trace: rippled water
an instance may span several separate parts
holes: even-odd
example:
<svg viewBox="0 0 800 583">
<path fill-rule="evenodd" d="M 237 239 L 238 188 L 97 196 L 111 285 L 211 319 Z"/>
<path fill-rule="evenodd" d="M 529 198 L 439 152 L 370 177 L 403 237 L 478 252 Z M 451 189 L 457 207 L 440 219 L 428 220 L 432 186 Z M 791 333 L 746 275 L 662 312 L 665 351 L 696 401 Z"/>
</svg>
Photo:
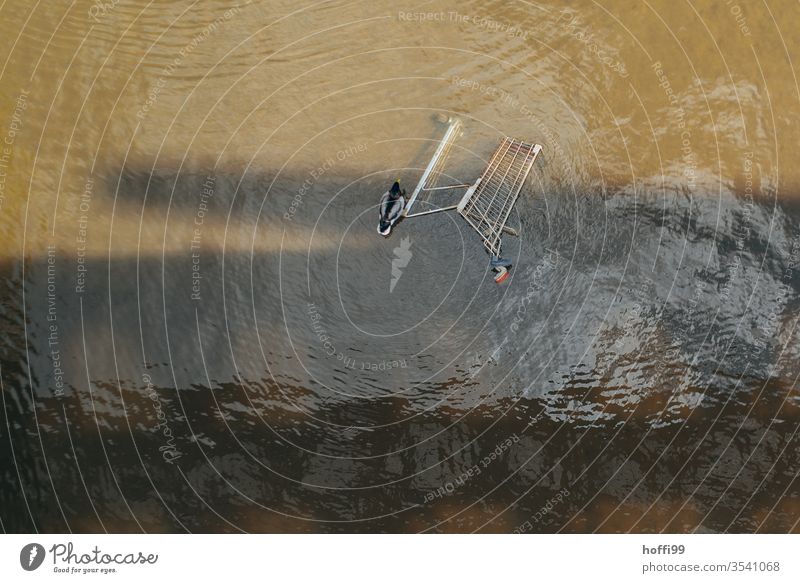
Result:
<svg viewBox="0 0 800 583">
<path fill-rule="evenodd" d="M 2 5 L 0 67 L 0 236 L 3 240 L 0 356 L 3 410 L 1 525 L 5 531 L 489 531 L 510 532 L 673 531 L 796 532 L 800 521 L 798 351 L 800 216 L 794 149 L 798 142 L 797 5 L 791 2 L 691 4 L 621 1 L 566 8 L 555 2 L 168 2 L 129 1 L 59 4 L 8 2 Z M 516 263 L 508 284 L 494 285 L 479 239 L 456 214 L 405 220 L 387 240 L 375 234 L 378 197 L 396 176 L 410 191 L 431 155 L 449 114 L 465 124 L 442 181 L 473 181 L 504 134 L 543 144 L 544 151 L 509 222 L 521 236 L 505 238 L 505 253 Z M 420 205 L 446 204 L 453 196 L 441 192 Z"/>
</svg>

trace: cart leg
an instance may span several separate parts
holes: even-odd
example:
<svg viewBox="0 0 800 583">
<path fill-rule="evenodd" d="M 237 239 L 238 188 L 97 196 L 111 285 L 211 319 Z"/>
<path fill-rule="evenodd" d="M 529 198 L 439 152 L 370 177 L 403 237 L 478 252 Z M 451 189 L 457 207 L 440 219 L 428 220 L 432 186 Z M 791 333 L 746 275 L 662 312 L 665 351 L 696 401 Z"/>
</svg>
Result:
<svg viewBox="0 0 800 583">
<path fill-rule="evenodd" d="M 512 264 L 512 260 L 504 259 L 498 256 L 493 256 L 490 261 L 490 266 L 494 269 L 500 267 L 504 267 L 509 268 Z"/>
</svg>

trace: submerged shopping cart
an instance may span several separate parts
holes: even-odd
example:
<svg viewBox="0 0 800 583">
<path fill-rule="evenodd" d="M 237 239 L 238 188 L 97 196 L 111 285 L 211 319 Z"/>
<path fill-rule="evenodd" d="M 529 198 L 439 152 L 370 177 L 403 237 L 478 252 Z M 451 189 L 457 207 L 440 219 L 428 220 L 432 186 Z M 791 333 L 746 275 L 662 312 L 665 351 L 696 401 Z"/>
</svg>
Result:
<svg viewBox="0 0 800 583">
<path fill-rule="evenodd" d="M 402 218 L 412 218 L 454 210 L 463 217 L 480 236 L 486 249 L 491 257 L 491 266 L 497 273 L 494 280 L 499 283 L 507 278 L 511 262 L 501 257 L 502 234 L 518 235 L 515 230 L 507 226 L 507 221 L 536 160 L 542 149 L 541 145 L 528 143 L 509 137 L 502 138 L 480 177 L 474 183 L 442 186 L 433 186 L 434 178 L 440 174 L 448 151 L 460 131 L 461 125 L 459 119 L 450 119 L 447 131 L 404 208 Z M 458 204 L 414 213 L 412 209 L 421 192 L 467 188 Z"/>
</svg>

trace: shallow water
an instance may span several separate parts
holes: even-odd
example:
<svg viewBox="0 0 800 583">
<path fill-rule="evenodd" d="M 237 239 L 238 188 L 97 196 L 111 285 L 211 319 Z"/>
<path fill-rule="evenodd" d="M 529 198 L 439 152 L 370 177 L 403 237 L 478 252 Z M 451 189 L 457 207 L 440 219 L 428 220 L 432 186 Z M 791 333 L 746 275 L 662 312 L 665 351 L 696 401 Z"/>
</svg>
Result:
<svg viewBox="0 0 800 583">
<path fill-rule="evenodd" d="M 760 6 L 725 1 L 703 8 L 671 2 L 606 2 L 567 9 L 554 2 L 173 2 L 154 5 L 133 1 L 61 5 L 6 2 L 0 9 L 0 115 L 5 149 L 0 150 L 0 236 L 3 240 L 0 353 L 3 413 L 1 518 L 4 531 L 209 531 L 787 532 L 798 530 L 798 348 L 800 217 L 794 147 L 798 143 L 797 6 L 789 1 Z M 404 221 L 388 240 L 375 234 L 378 197 L 396 177 L 411 191 L 450 115 L 465 123 L 441 183 L 474 180 L 503 134 L 541 143 L 545 149 L 510 220 L 521 236 L 504 238 L 504 251 L 515 263 L 509 283 L 494 285 L 479 238 L 454 214 Z M 420 205 L 446 204 L 453 196 L 441 192 Z"/>
</svg>

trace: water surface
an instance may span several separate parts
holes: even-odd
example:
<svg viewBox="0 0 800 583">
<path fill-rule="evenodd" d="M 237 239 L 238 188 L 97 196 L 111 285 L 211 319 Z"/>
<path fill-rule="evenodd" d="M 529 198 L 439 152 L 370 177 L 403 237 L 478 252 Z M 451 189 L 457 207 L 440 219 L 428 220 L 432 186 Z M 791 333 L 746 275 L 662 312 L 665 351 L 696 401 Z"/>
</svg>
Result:
<svg viewBox="0 0 800 583">
<path fill-rule="evenodd" d="M 786 532 L 798 530 L 798 346 L 800 223 L 798 167 L 797 4 L 790 2 L 750 3 L 600 2 L 567 8 L 556 2 L 167 2 L 4 3 L 0 10 L 0 117 L 3 121 L 0 174 L 2 424 L 0 526 L 8 532 L 471 532 Z M 510 220 L 521 236 L 505 239 L 504 252 L 516 262 L 508 284 L 494 285 L 478 237 L 454 214 L 407 220 L 386 240 L 374 233 L 378 197 L 396 177 L 410 191 L 444 131 L 447 116 L 459 116 L 464 126 L 440 183 L 474 180 L 502 135 L 540 142 L 545 149 Z M 449 204 L 454 195 L 440 192 L 420 205 Z"/>
</svg>

